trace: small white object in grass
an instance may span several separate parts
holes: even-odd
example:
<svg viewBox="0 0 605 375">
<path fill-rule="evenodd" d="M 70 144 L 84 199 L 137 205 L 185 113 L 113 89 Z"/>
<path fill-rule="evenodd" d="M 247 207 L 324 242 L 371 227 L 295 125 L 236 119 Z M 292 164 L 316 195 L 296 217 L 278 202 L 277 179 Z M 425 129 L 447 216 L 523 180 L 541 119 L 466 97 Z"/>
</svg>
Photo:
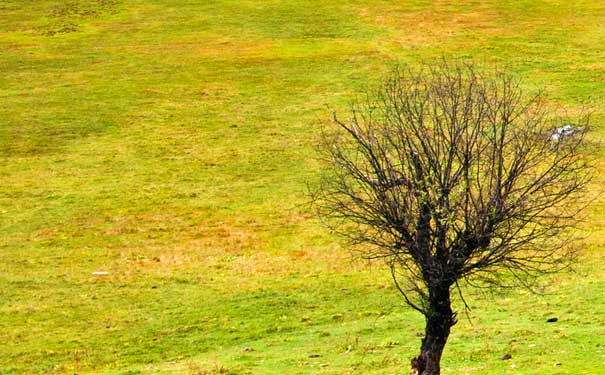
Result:
<svg viewBox="0 0 605 375">
<path fill-rule="evenodd" d="M 567 124 L 563 126 L 556 129 L 551 136 L 551 140 L 555 141 L 559 141 L 562 137 L 573 135 L 578 129 L 574 126 L 570 124 Z"/>
<path fill-rule="evenodd" d="M 105 276 L 109 275 L 109 272 L 103 271 L 96 271 L 91 273 L 93 274 L 91 275 L 100 276 Z"/>
</svg>

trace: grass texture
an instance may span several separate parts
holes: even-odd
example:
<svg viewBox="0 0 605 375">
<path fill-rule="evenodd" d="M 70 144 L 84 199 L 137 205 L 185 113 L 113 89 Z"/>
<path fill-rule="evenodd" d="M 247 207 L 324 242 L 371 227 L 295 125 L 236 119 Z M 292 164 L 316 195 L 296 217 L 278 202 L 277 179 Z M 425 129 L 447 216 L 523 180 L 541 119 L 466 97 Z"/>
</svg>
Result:
<svg viewBox="0 0 605 375">
<path fill-rule="evenodd" d="M 599 0 L 374 1 L 276 0 L 4 0 L 0 8 L 0 374 L 42 373 L 115 374 L 406 374 L 410 359 L 418 350 L 423 323 L 420 316 L 404 306 L 382 265 L 357 261 L 344 246 L 313 218 L 306 205 L 306 184 L 316 182 L 318 165 L 313 148 L 320 128 L 332 109 L 345 113 L 351 98 L 373 84 L 396 62 L 409 64 L 445 55 L 468 57 L 507 68 L 526 82 L 528 92 L 544 88 L 553 104 L 593 111 L 592 151 L 598 164 L 592 188 L 597 198 L 589 209 L 577 272 L 545 280 L 544 295 L 515 291 L 503 294 L 466 293 L 472 310 L 466 320 L 459 300 L 460 322 L 455 326 L 443 360 L 443 374 L 605 374 L 605 208 L 601 193 L 605 177 L 599 140 L 605 132 L 605 4 Z M 509 362 L 498 359 L 505 353 L 512 353 Z M 545 323 L 555 315 L 558 323 Z"/>
</svg>

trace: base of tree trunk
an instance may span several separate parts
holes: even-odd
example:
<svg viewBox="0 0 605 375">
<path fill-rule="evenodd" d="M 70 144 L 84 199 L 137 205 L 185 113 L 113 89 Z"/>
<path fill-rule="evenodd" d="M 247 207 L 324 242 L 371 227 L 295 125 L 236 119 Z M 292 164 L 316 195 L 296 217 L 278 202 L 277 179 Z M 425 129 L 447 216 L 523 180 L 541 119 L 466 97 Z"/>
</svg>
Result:
<svg viewBox="0 0 605 375">
<path fill-rule="evenodd" d="M 427 362 L 426 353 L 422 353 L 422 354 L 416 357 L 411 360 L 411 370 L 410 375 L 422 375 L 425 371 Z"/>
</svg>

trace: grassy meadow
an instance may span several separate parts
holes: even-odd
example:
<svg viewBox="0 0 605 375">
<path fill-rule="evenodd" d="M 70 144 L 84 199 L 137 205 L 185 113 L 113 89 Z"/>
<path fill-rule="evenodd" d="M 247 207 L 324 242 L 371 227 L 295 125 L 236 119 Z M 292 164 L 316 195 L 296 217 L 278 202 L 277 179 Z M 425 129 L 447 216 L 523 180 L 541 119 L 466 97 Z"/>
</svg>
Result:
<svg viewBox="0 0 605 375">
<path fill-rule="evenodd" d="M 506 67 L 523 79 L 529 92 L 544 88 L 552 104 L 593 110 L 592 152 L 598 164 L 592 190 L 598 196 L 588 211 L 577 272 L 548 279 L 541 296 L 522 291 L 492 294 L 469 290 L 470 320 L 461 313 L 444 354 L 443 374 L 605 374 L 605 197 L 599 196 L 605 183 L 605 153 L 599 143 L 605 133 L 605 5 L 601 0 L 388 1 L 384 0 L 1 0 L 0 12 L 0 374 L 334 374 L 405 374 L 419 347 L 423 317 L 404 306 L 382 265 L 360 262 L 308 212 L 306 184 L 316 182 L 318 166 L 314 151 L 319 128 L 334 109 L 344 114 L 352 97 L 377 81 L 396 62 L 412 63 L 449 54 Z M 512 353 L 509 361 L 499 360 L 504 353 Z M 96 271 L 110 272 L 106 277 L 91 274 Z M 552 316 L 560 318 L 557 323 L 545 323 Z"/>
</svg>

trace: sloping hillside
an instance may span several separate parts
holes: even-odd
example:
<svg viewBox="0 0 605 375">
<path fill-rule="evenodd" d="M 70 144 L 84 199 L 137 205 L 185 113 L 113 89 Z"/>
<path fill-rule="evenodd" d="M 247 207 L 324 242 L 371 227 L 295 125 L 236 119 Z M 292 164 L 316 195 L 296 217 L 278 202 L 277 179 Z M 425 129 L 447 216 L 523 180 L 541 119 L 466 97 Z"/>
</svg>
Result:
<svg viewBox="0 0 605 375">
<path fill-rule="evenodd" d="M 401 374 L 418 349 L 422 318 L 404 306 L 381 265 L 356 261 L 342 245 L 308 213 L 306 184 L 316 181 L 318 165 L 313 148 L 321 124 L 330 117 L 330 110 L 346 111 L 350 99 L 376 81 L 395 62 L 407 63 L 452 54 L 506 67 L 526 81 L 528 91 L 544 88 L 553 105 L 565 105 L 576 111 L 587 105 L 593 112 L 594 156 L 600 161 L 605 155 L 598 143 L 605 131 L 605 4 L 599 0 L 488 1 L 154 0 L 9 0 L 0 2 L 0 374 L 44 373 L 335 374 Z M 578 272 L 546 280 L 545 295 L 537 296 L 522 291 L 491 295 L 469 292 L 470 322 L 462 317 L 453 332 L 443 360 L 444 374 L 605 374 L 605 268 L 603 264 L 605 211 L 601 195 L 589 209 Z M 593 190 L 602 193 L 605 174 L 597 167 Z M 498 359 L 506 352 L 513 354 L 510 362 Z M 554 315 L 558 323 L 544 323 Z"/>
</svg>

